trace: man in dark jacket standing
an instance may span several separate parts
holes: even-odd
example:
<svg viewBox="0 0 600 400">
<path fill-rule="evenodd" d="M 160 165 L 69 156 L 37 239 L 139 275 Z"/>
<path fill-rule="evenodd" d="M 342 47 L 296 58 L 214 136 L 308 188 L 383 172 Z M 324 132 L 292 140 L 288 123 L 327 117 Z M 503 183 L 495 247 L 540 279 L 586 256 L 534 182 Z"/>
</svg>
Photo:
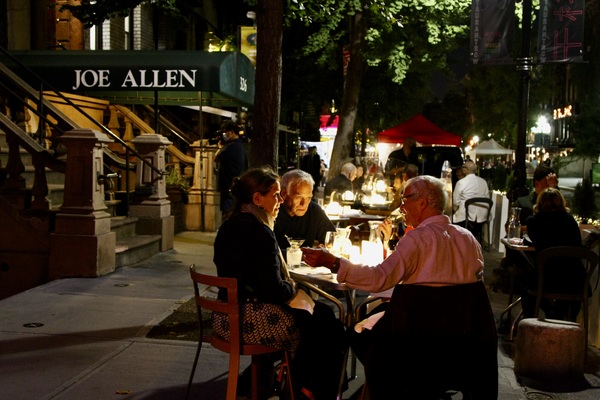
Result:
<svg viewBox="0 0 600 400">
<path fill-rule="evenodd" d="M 309 153 L 302 158 L 301 163 L 301 170 L 302 170 L 310 174 L 314 181 L 313 194 L 315 194 L 320 181 L 321 181 L 321 160 L 317 150 L 316 146 L 309 147 Z"/>
<path fill-rule="evenodd" d="M 221 127 L 221 133 L 225 144 L 215 157 L 215 161 L 218 165 L 218 189 L 220 193 L 220 206 L 223 216 L 223 220 L 227 219 L 230 215 L 233 208 L 233 199 L 230 193 L 230 189 L 234 178 L 239 176 L 248 169 L 248 160 L 242 139 L 240 137 L 240 127 L 230 121 L 224 123 Z"/>
</svg>

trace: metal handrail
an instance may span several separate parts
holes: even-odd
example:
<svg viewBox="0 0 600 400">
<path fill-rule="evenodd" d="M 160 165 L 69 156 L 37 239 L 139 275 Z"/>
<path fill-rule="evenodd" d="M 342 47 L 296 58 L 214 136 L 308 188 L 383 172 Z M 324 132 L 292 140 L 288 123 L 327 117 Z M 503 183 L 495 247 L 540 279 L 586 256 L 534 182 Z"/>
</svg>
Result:
<svg viewBox="0 0 600 400">
<path fill-rule="evenodd" d="M 126 148 L 126 152 L 133 155 L 152 170 L 160 175 L 167 175 L 168 171 L 161 170 L 147 161 L 134 149 L 109 129 L 92 117 L 80 107 L 74 103 L 67 97 L 57 90 L 50 84 L 2 47 L 0 45 L 0 51 L 25 70 L 40 82 L 41 87 L 47 87 L 70 106 L 74 108 L 89 120 L 91 121 L 105 133 Z M 40 105 L 43 104 L 43 94 L 40 90 L 39 99 Z M 126 159 L 126 169 L 129 170 L 129 156 Z"/>
</svg>

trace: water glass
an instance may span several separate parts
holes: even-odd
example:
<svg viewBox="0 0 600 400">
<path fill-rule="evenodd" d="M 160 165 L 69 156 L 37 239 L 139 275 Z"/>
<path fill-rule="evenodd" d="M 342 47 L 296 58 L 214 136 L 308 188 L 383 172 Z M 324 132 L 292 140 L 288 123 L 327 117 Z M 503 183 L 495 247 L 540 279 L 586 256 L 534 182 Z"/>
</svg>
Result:
<svg viewBox="0 0 600 400">
<path fill-rule="evenodd" d="M 292 269 L 301 266 L 302 258 L 302 254 L 303 254 L 300 248 L 296 247 L 289 247 L 288 249 L 287 247 L 287 252 L 286 257 L 288 266 Z"/>
</svg>

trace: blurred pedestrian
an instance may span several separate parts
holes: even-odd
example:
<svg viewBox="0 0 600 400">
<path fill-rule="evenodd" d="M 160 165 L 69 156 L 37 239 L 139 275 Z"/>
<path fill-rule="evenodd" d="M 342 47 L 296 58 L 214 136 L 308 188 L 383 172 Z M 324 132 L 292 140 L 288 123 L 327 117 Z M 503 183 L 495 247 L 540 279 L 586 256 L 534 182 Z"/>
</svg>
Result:
<svg viewBox="0 0 600 400">
<path fill-rule="evenodd" d="M 215 162 L 218 163 L 218 189 L 220 193 L 220 207 L 224 220 L 230 216 L 233 209 L 233 197 L 231 196 L 230 189 L 234 178 L 239 176 L 248 169 L 248 161 L 245 149 L 240 135 L 241 131 L 240 127 L 231 121 L 222 124 L 220 129 L 224 144 L 215 157 Z"/>
<path fill-rule="evenodd" d="M 312 176 L 314 182 L 320 182 L 321 174 L 321 161 L 320 156 L 317 151 L 317 146 L 311 146 L 307 154 L 302 158 L 300 166 L 302 170 L 308 173 Z M 313 184 L 313 195 L 317 190 L 317 186 Z"/>
</svg>

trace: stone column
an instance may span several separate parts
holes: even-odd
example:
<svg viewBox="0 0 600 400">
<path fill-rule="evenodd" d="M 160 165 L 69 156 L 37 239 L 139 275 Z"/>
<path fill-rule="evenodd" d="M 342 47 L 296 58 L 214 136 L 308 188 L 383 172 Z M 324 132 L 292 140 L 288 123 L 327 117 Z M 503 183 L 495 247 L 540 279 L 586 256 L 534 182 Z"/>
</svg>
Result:
<svg viewBox="0 0 600 400">
<path fill-rule="evenodd" d="M 67 132 L 60 139 L 68 150 L 63 203 L 56 217 L 55 232 L 50 235 L 50 277 L 54 278 L 74 276 L 93 277 L 115 271 L 115 257 L 116 235 L 111 230 L 111 220 L 104 201 L 104 185 L 98 182 L 98 177 L 103 174 L 103 150 L 111 140 L 107 135 L 98 131 L 87 129 L 80 129 Z"/>
<path fill-rule="evenodd" d="M 136 169 L 137 176 L 135 201 L 130 205 L 130 216 L 139 218 L 136 230 L 138 234 L 150 234 L 161 235 L 161 251 L 165 251 L 173 248 L 174 234 L 174 218 L 171 214 L 171 204 L 167 194 L 165 178 L 157 173 L 145 163 L 138 161 Z M 166 166 L 165 159 L 165 148 L 172 143 L 163 136 L 158 134 L 143 134 L 136 137 L 133 141 L 136 150 L 146 162 L 161 171 L 165 171 Z"/>
<path fill-rule="evenodd" d="M 193 171 L 193 177 L 192 186 L 188 191 L 188 202 L 185 206 L 185 225 L 187 230 L 195 231 L 202 230 L 201 190 L 202 173 L 200 157 L 200 150 L 199 141 L 195 141 L 189 148 L 194 152 L 195 159 Z"/>
<path fill-rule="evenodd" d="M 191 230 L 199 230 L 209 232 L 215 232 L 221 224 L 220 195 L 216 188 L 216 178 L 214 175 L 214 157 L 219 148 L 215 145 L 211 146 L 208 145 L 208 141 L 204 140 L 203 142 L 197 141 L 190 147 L 195 154 L 195 163 L 193 175 L 193 185 L 188 194 L 188 203 L 185 207 L 186 211 L 186 229 Z"/>
</svg>

